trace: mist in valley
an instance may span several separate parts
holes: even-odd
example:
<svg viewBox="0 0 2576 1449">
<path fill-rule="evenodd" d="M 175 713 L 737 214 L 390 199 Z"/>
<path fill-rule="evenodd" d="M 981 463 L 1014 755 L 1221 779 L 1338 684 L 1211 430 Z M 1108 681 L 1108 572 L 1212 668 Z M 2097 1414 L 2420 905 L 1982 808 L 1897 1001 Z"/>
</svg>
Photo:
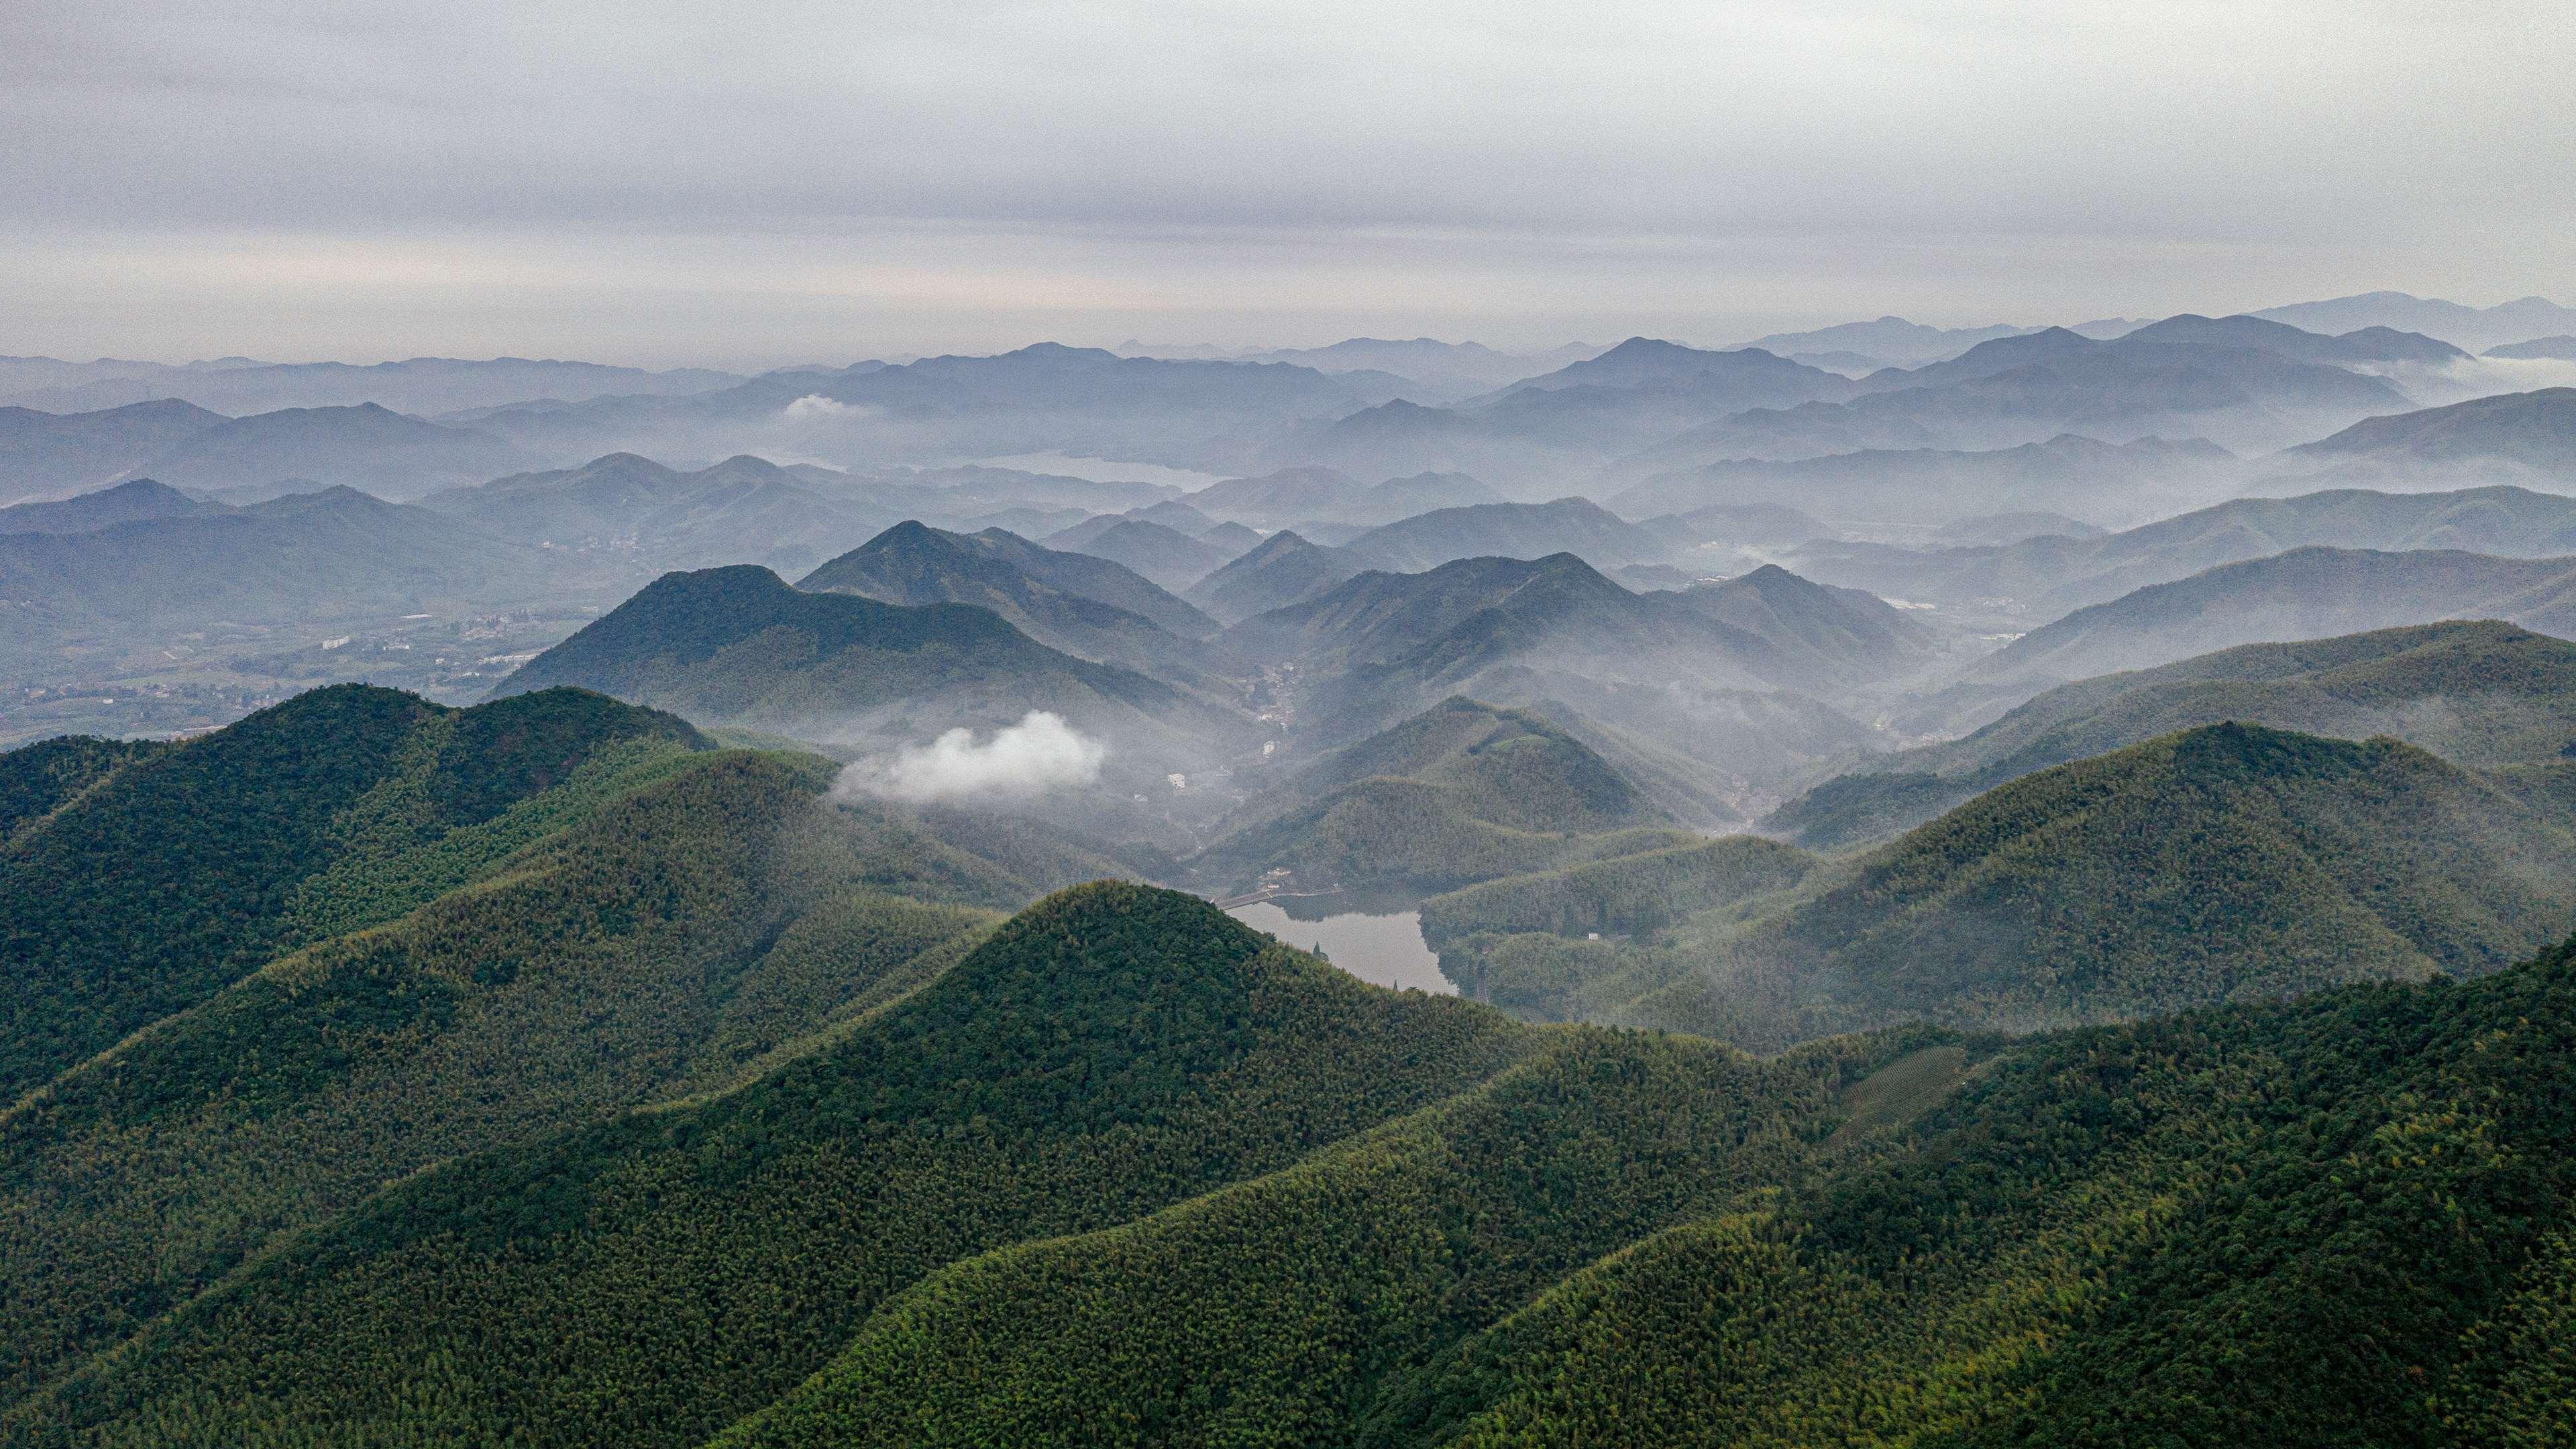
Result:
<svg viewBox="0 0 2576 1449">
<path fill-rule="evenodd" d="M 1939 7 L 945 5 L 774 14 L 646 4 L 193 7 L 90 0 L 0 20 L 0 979 L 0 1443 L 726 1449 L 883 1445 L 2456 1444 L 2576 1443 L 2576 313 L 2567 7 Z"/>
</svg>

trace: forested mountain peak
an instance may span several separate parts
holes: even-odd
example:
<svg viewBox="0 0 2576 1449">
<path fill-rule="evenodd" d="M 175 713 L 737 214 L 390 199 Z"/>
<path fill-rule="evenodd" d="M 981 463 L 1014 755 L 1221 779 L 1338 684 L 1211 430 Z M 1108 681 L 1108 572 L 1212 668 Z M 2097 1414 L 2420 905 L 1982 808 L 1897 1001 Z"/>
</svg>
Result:
<svg viewBox="0 0 2576 1449">
<path fill-rule="evenodd" d="M 220 505 L 199 502 L 157 480 L 136 479 L 58 501 L 26 503 L 0 509 L 0 533 L 44 532 L 79 533 L 130 521 L 189 516 L 220 511 Z"/>
<path fill-rule="evenodd" d="M 1775 812 L 1762 828 L 1826 850 L 1863 843 L 1909 828 L 2012 778 L 2193 726 L 2231 720 L 2348 739 L 2393 735 L 2465 766 L 2484 768 L 2553 764 L 2576 737 L 2576 643 L 2490 620 L 2429 624 L 2303 641 L 2246 645 L 2154 668 L 2080 681 L 2050 690 L 1964 738 L 1903 751 L 1815 787 Z"/>
<path fill-rule="evenodd" d="M 343 858 L 426 844 L 486 822 L 633 743 L 702 751 L 708 743 L 683 721 L 583 691 L 550 690 L 456 711 L 395 690 L 345 684 L 306 693 L 180 747 L 128 755 L 0 845 L 0 938 L 9 941 L 6 1049 L 0 1052 L 0 1096 L 13 1096 L 143 1024 L 203 999 L 319 925 L 301 919 L 300 891 Z M 43 746 L 0 756 L 0 779 L 44 764 Z M 103 858 L 120 862 L 115 872 L 93 868 Z"/>
</svg>

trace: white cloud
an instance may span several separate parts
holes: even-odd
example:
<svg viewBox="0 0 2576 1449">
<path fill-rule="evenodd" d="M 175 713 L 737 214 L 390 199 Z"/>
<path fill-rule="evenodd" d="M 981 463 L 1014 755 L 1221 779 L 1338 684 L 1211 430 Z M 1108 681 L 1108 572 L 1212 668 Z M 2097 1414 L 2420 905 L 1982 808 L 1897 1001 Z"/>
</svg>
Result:
<svg viewBox="0 0 2576 1449">
<path fill-rule="evenodd" d="M 793 400 L 783 410 L 783 416 L 790 421 L 799 422 L 818 421 L 838 418 L 855 411 L 850 405 L 818 394 L 809 394 Z"/>
<path fill-rule="evenodd" d="M 1030 711 L 1016 724 L 997 729 L 988 741 L 978 742 L 969 728 L 950 729 L 928 745 L 903 749 L 889 760 L 856 764 L 843 771 L 837 790 L 878 794 L 917 803 L 964 797 L 1029 795 L 1096 782 L 1107 753 L 1106 745 L 1073 729 L 1060 715 L 1045 711 Z"/>
</svg>

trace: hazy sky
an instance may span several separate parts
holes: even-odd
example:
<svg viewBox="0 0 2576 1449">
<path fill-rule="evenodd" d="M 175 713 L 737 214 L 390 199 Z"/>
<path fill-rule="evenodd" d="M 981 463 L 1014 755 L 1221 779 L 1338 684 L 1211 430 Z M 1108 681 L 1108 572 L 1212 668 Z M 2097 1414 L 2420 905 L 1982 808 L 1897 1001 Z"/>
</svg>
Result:
<svg viewBox="0 0 2576 1449">
<path fill-rule="evenodd" d="M 2565 1 L 2157 0 L 2153 3 L 1398 3 L 1394 0 L 1191 3 L 656 4 L 165 0 L 0 0 L 0 354 L 305 357 L 520 353 L 739 366 L 1010 346 L 1037 339 L 1317 343 L 1352 334 L 1470 336 L 1508 346 L 1644 332 L 1706 343 L 1891 311 L 1946 324 L 2235 310 L 2385 286 L 2483 304 L 2537 292 L 2576 302 L 2576 8 Z"/>
</svg>

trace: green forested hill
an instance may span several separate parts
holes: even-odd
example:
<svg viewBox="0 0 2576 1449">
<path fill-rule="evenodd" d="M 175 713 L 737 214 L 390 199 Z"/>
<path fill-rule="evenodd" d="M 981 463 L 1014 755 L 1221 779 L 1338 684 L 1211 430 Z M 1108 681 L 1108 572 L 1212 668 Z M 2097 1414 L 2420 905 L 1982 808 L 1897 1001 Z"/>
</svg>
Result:
<svg viewBox="0 0 2576 1449">
<path fill-rule="evenodd" d="M 1401 1426 L 1378 1443 L 1457 1446 L 1922 1444 L 1964 1449 L 2010 1446 L 2515 1446 L 2566 1443 L 2576 1432 L 2569 1302 L 2576 1289 L 2576 1127 L 2565 1076 L 2576 1038 L 2576 955 L 2564 951 L 2472 983 L 2354 988 L 2287 1005 L 2243 1006 L 2038 1040 L 1978 1065 L 1944 1101 L 1762 1207 L 1666 1230 L 1598 1263 L 1456 1351 L 1407 1395 Z"/>
<path fill-rule="evenodd" d="M 1688 1036 L 1515 1024 L 1473 1003 L 1368 988 L 1174 893 L 1098 884 L 1057 895 L 842 1017 L 729 1088 L 435 1165 L 290 1238 L 0 1415 L 0 1439 L 32 1445 L 948 1445 L 1781 1446 L 1811 1444 L 2517 1445 L 2561 1442 L 2576 1425 L 2567 1303 L 2576 1286 L 2576 947 L 2467 980 L 2372 985 L 2016 1041 L 1915 1028 L 1819 1041 L 1767 1061 Z M 252 1131 L 293 1082 L 249 1079 L 213 1109 Z M 782 980 L 811 982 L 839 952 L 902 929 L 887 921 L 801 952 Z M 672 783 L 773 761 L 732 754 Z"/>
<path fill-rule="evenodd" d="M 519 1148 L 468 1157 L 388 1190 L 333 1226 L 263 1260 L 0 1422 L 0 1436 L 22 1443 L 403 1442 L 641 1445 L 693 1443 L 793 1387 L 840 1349 L 878 1300 L 942 1264 L 1013 1240 L 1109 1227 L 1297 1158 L 1482 1081 L 1528 1051 L 1529 1034 L 1489 1010 L 1449 998 L 1382 992 L 1271 942 L 1189 897 L 1104 884 L 1060 895 L 1025 913 L 928 986 L 740 1090 Z"/>
<path fill-rule="evenodd" d="M 2561 765 L 2475 773 L 2396 740 L 2340 741 L 2234 723 L 2192 729 L 2012 780 L 1872 851 L 1803 870 L 1794 851 L 1771 864 L 1732 841 L 1493 883 L 1426 902 L 1423 921 L 1448 975 L 1524 1016 L 1611 1021 L 1707 1033 L 1760 1049 L 1888 1022 L 1925 1018 L 1971 1029 L 2037 1030 L 2160 1014 L 2225 1000 L 2302 992 L 2354 981 L 2473 975 L 2527 954 L 2576 926 L 2576 776 Z"/>
<path fill-rule="evenodd" d="M 1252 798 L 1222 825 L 1226 832 L 1195 864 L 1211 882 L 1228 887 L 1248 885 L 1273 868 L 1289 869 L 1298 883 L 1314 887 L 1372 882 L 1459 883 L 1680 843 L 1692 837 L 1666 828 L 1671 820 L 1625 777 L 1574 736 L 1533 714 L 1456 697 L 1325 757 Z"/>
<path fill-rule="evenodd" d="M 1616 1014 L 1762 1045 L 1908 1016 L 2018 1031 L 2150 1015 L 2210 1002 L 2310 990 L 2356 981 L 2477 974 L 2529 953 L 2576 925 L 2576 832 L 2490 781 L 2392 739 L 2351 743 L 2228 723 L 2188 731 L 2035 774 L 1998 788 L 1840 869 L 1802 901 L 1748 926 L 1719 921 L 1664 948 L 1673 985 Z"/>
<path fill-rule="evenodd" d="M 1273 868 L 1288 871 L 1293 884 L 1318 889 L 1380 883 L 1436 888 L 1549 869 L 1570 863 L 1683 845 L 1697 837 L 1683 830 L 1643 827 L 1593 834 L 1521 830 L 1480 818 L 1487 802 L 1471 789 L 1406 779 L 1372 778 L 1336 790 L 1320 801 L 1231 834 L 1191 863 L 1209 882 L 1228 888 L 1248 888 Z"/>
<path fill-rule="evenodd" d="M 721 1086 L 853 1004 L 914 984 L 942 947 L 990 927 L 990 912 L 922 903 L 858 885 L 897 860 L 816 804 L 832 768 L 814 759 L 713 752 L 679 757 L 590 793 L 568 786 L 529 802 L 558 828 L 482 883 L 442 895 L 397 921 L 283 955 L 204 1002 L 154 1023 L 0 1112 L 0 1300 L 9 1321 L 45 1327 L 13 1335 L 0 1358 L 0 1404 L 14 1399 L 79 1354 L 116 1341 L 213 1282 L 279 1236 L 354 1204 L 383 1183 L 448 1156 L 517 1141 L 700 1086 Z M 399 889 L 398 869 L 375 878 Z"/>
<path fill-rule="evenodd" d="M 0 758 L 0 780 L 40 805 L 51 798 L 32 780 L 85 778 L 88 788 L 0 843 L 0 1103 L 149 1023 L 202 1002 L 285 947 L 397 915 L 463 880 L 471 866 L 524 842 L 494 824 L 511 806 L 591 770 L 608 771 L 706 743 L 678 719 L 575 691 L 553 691 L 458 712 L 394 691 L 347 685 L 302 695 L 187 745 L 164 749 L 47 744 Z"/>
<path fill-rule="evenodd" d="M 460 711 L 354 685 L 316 692 L 183 747 L 61 740 L 0 756 L 0 775 L 30 818 L 6 849 L 21 1072 L 44 1075 L 70 1041 L 105 1045 L 0 1108 L 0 1410 L 273 1246 L 427 1164 L 596 1121 L 638 1104 L 746 1081 L 826 1042 L 847 1020 L 938 975 L 1009 909 L 1049 889 L 1119 870 L 1039 828 L 822 799 L 838 768 L 818 757 L 717 750 L 679 721 L 576 690 L 546 690 Z"/>
<path fill-rule="evenodd" d="M 1592 1004 L 1621 1001 L 1659 985 L 1672 971 L 1665 951 L 1633 949 L 1623 937 L 1646 941 L 1696 915 L 1716 910 L 1740 911 L 1805 881 L 1817 862 L 1805 852 L 1758 837 L 1740 835 L 1616 856 L 1543 872 L 1504 877 L 1429 898 L 1420 905 L 1420 931 L 1460 988 L 1529 1020 L 1579 1019 Z"/>
<path fill-rule="evenodd" d="M 714 1442 L 726 1449 L 858 1444 L 1529 1446 L 2058 1445 L 2514 1445 L 2564 1442 L 2576 1422 L 2567 1394 L 2576 1132 L 2564 1061 L 2576 1044 L 2576 958 L 2564 953 L 2472 983 L 2350 989 L 2291 1005 L 2244 1006 L 2015 1044 L 1851 1039 L 1757 1065 L 1666 1038 L 1584 1035 L 1474 1093 L 1288 1170 L 1105 1233 L 1001 1250 L 942 1272 L 881 1311 L 832 1368 Z"/>
<path fill-rule="evenodd" d="M 1321 800 L 1335 790 L 1374 777 L 1416 779 L 1469 792 L 1474 817 L 1524 830 L 1590 831 L 1669 823 L 1669 817 L 1610 765 L 1566 731 L 1532 713 L 1453 696 L 1430 709 L 1355 744 L 1335 750 L 1245 808 L 1254 817 Z"/>
<path fill-rule="evenodd" d="M 1759 1199 L 1800 1176 L 1842 1115 L 1842 1087 L 1896 1052 L 1897 1037 L 1852 1038 L 1763 1062 L 1708 1042 L 1584 1030 L 1553 1034 L 1545 1054 L 1486 1085 L 1277 1173 L 1103 1232 L 1003 1249 L 946 1269 L 883 1308 L 837 1361 L 774 1408 L 715 1441 L 726 1449 L 801 1449 L 824 1445 L 1352 1444 L 1386 1435 L 1389 1395 L 1438 1365 L 1454 1347 L 1571 1272 L 1643 1235 Z"/>
<path fill-rule="evenodd" d="M 2046 767 L 2119 748 L 2180 729 L 2231 720 L 2352 739 L 2384 734 L 2409 741 L 2458 764 L 2481 768 L 2559 760 L 2576 741 L 2576 644 L 2492 620 L 2415 626 L 2291 643 L 2247 645 L 2156 668 L 2082 681 L 2050 690 L 1967 737 L 1875 759 L 1867 772 L 1840 776 L 1791 801 L 1762 823 L 1764 829 L 1817 849 L 1833 849 L 1894 835 L 2004 782 Z"/>
<path fill-rule="evenodd" d="M 0 1108 L 1 1406 L 216 1281 L 268 1244 L 433 1161 L 520 1140 L 755 1073 L 848 1014 L 924 981 L 1007 910 L 1054 886 L 1118 869 L 1025 828 L 932 826 L 866 802 L 819 803 L 837 768 L 821 758 L 715 750 L 679 721 L 582 692 L 549 690 L 455 712 L 386 690 L 323 690 L 182 747 L 57 741 L 0 757 L 14 792 L 65 797 L 0 855 L 23 892 L 11 894 L 22 1072 L 44 1074 L 63 1040 L 106 1046 Z"/>
<path fill-rule="evenodd" d="M 21 830 L 29 828 L 95 786 L 126 765 L 157 753 L 165 747 L 155 742 L 115 740 L 84 736 L 59 736 L 0 754 L 0 847 Z"/>
<path fill-rule="evenodd" d="M 1824 861 L 1775 842 L 1636 829 L 1553 837 L 1452 813 L 1543 865 L 1425 903 L 1426 931 L 1512 1012 L 1699 1030 L 1525 1024 L 1476 1001 L 1372 988 L 1178 893 L 1104 881 L 1031 897 L 1112 867 L 1064 836 L 1004 818 L 837 799 L 819 757 L 714 747 L 676 720 L 569 690 L 447 711 L 389 691 L 339 688 L 180 746 L 72 742 L 0 758 L 19 823 L 0 856 L 65 910 L 6 897 L 18 1019 L 53 1023 L 0 1114 L 0 1443 L 35 1446 L 566 1446 L 785 1449 L 831 1444 L 1538 1446 L 2538 1445 L 2576 1434 L 2576 943 L 2511 966 L 2576 921 L 2576 837 L 2557 822 L 2563 767 L 2481 775 L 2394 740 L 2339 741 L 2232 723 L 2189 730 L 2019 778 L 1862 857 Z M 1555 737 L 1466 704 L 1380 752 L 1468 784 L 1365 775 L 1325 799 L 1539 788 L 1480 755 Z M 57 1064 L 91 997 L 139 1020 Z M 1459 843 L 1391 814 L 1371 855 Z"/>
</svg>

